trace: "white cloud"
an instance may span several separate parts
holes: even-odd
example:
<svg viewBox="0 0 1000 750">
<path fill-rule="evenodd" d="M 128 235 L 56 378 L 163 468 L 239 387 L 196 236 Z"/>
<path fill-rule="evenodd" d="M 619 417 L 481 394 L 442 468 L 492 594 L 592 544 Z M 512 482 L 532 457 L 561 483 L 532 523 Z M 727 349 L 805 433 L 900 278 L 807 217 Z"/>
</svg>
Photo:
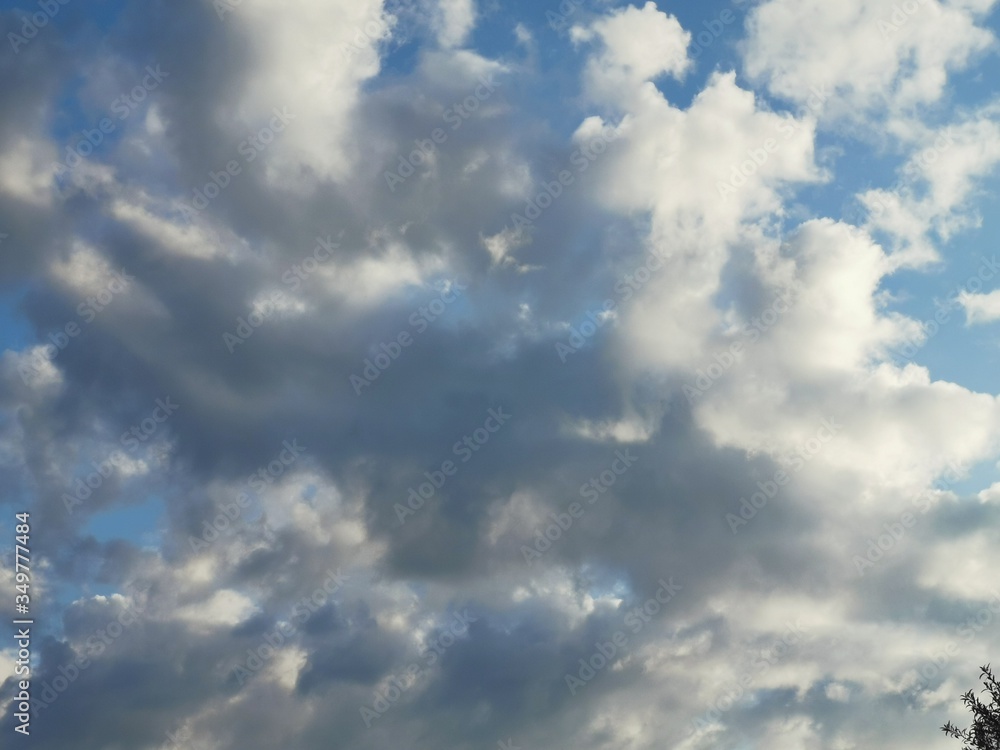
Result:
<svg viewBox="0 0 1000 750">
<path fill-rule="evenodd" d="M 686 53 L 692 35 L 683 29 L 676 18 L 659 10 L 654 2 L 648 2 L 640 8 L 630 6 L 596 22 L 588 28 L 574 27 L 571 31 L 572 38 L 578 42 L 599 38 L 604 49 L 588 63 L 589 84 L 595 89 L 610 94 L 624 86 L 629 89 L 663 75 L 681 77 L 692 64 Z"/>
<path fill-rule="evenodd" d="M 179 607 L 173 611 L 173 617 L 186 622 L 195 630 L 202 630 L 225 627 L 233 627 L 248 618 L 256 609 L 253 601 L 246 596 L 236 591 L 223 589 L 214 593 L 205 600 Z"/>
<path fill-rule="evenodd" d="M 287 108 L 293 119 L 263 152 L 277 185 L 294 191 L 303 188 L 302 179 L 339 180 L 346 178 L 354 157 L 349 141 L 355 134 L 350 123 L 361 83 L 380 72 L 379 44 L 391 34 L 393 18 L 384 14 L 382 0 L 268 0 L 243 4 L 224 18 L 227 24 L 238 24 L 246 33 L 254 54 L 235 106 L 219 106 L 218 122 L 232 134 L 235 144 L 269 124 L 276 109 Z"/>
<path fill-rule="evenodd" d="M 984 102 L 929 113 L 917 105 L 948 100 L 948 76 L 991 40 L 977 25 L 994 1 L 925 2 L 883 41 L 877 21 L 895 2 L 764 0 L 752 9 L 746 71 L 714 70 L 683 105 L 663 93 L 692 73 L 688 30 L 651 2 L 607 11 L 575 7 L 571 39 L 469 0 L 400 3 L 398 27 L 381 2 L 237 2 L 197 45 L 164 24 L 163 58 L 194 57 L 194 75 L 178 63 L 143 117 L 96 161 L 75 169 L 48 238 L 33 245 L 39 279 L 12 262 L 10 276 L 33 280 L 23 306 L 42 343 L 52 324 L 50 298 L 94 295 L 121 257 L 143 278 L 87 332 L 87 348 L 62 352 L 22 387 L 16 370 L 41 348 L 21 345 L 0 359 L 7 389 L 0 396 L 0 468 L 13 496 L 36 494 L 58 553 L 64 590 L 141 577 L 153 584 L 149 610 L 60 700 L 57 712 L 126 686 L 150 712 L 150 722 L 120 722 L 113 700 L 73 714 L 112 727 L 129 746 L 156 746 L 161 726 L 184 727 L 220 746 L 267 747 L 337 735 L 347 748 L 417 738 L 448 748 L 458 732 L 485 747 L 516 726 L 521 747 L 713 747 L 744 740 L 775 748 L 913 747 L 952 710 L 964 670 L 997 646 L 987 629 L 915 697 L 905 693 L 988 589 L 999 482 L 977 493 L 930 489 L 956 464 L 963 481 L 979 480 L 1000 454 L 999 399 L 888 361 L 892 346 L 925 337 L 918 322 L 891 310 L 917 269 L 951 253 L 946 240 L 977 224 L 974 198 L 1000 158 L 997 108 Z M 155 545 L 138 544 L 152 529 L 106 544 L 61 520 L 64 486 L 169 390 L 183 411 L 92 498 L 93 507 L 115 512 L 142 496 L 163 498 Z M 899 181 L 859 197 L 885 206 L 857 227 L 836 215 L 838 165 L 816 150 L 817 129 L 836 138 L 836 149 L 903 160 Z M 219 200 L 179 218 L 176 184 L 188 193 L 228 151 L 285 105 L 296 117 Z M 347 379 L 400 331 L 442 278 L 472 281 L 458 306 L 392 360 L 360 396 Z M 483 75 L 500 85 L 399 190 L 389 191 L 381 174 L 479 86 Z M 232 356 L 220 335 L 282 288 L 282 275 L 329 232 L 339 245 Z M 411 683 L 369 735 L 357 713 L 426 652 L 456 613 L 470 608 L 481 619 Z M 289 435 L 302 436 L 309 458 L 253 490 L 253 507 L 202 550 L 190 540 L 231 505 Z M 601 143 L 600 151 L 528 230 L 511 230 L 506 219 L 571 159 Z M 572 700 L 537 701 L 564 688 L 566 670 L 621 628 L 629 645 Z M 515 416 L 443 484 L 436 477 L 486 410 L 504 404 Z M 576 66 L 581 95 L 538 106 L 547 86 L 542 39 Z M 736 536 L 725 517 L 804 451 L 809 457 Z M 564 365 L 551 348 L 608 296 L 619 304 Z M 77 649 L 104 623 L 108 601 L 65 611 L 61 638 Z M 278 622 L 297 625 L 245 685 L 231 672 Z M 920 517 L 862 577 L 854 560 L 907 510 Z M 636 632 L 624 617 L 675 573 L 684 589 Z M 305 627 L 298 607 L 330 570 L 343 568 L 347 583 Z M 494 60 L 469 47 L 478 13 L 514 32 Z M 18 207 L 38 191 L 44 171 L 21 159 L 0 192 Z M 1000 303 L 993 293 L 961 296 L 970 323 L 1000 318 Z M 567 528 L 568 508 L 593 476 L 615 481 Z M 380 52 L 402 38 L 425 45 L 406 61 L 381 78 Z M 433 496 L 402 526 L 395 508 L 427 481 Z M 743 689 L 701 734 L 686 731 L 737 684 Z M 626 475 L 606 469 L 625 446 L 640 457 Z M 171 462 L 158 469 L 145 457 L 169 435 Z M 542 558 L 526 566 L 521 543 L 551 542 Z M 710 382 L 686 404 L 682 385 Z M 45 154 L 49 141 L 32 132 L 33 153 Z M 765 92 L 801 106 L 786 114 Z M 872 185 L 889 172 L 872 159 Z M 153 31 L 134 13 L 138 39 Z M 163 699 L 173 684 L 188 702 Z"/>
<path fill-rule="evenodd" d="M 441 17 L 438 35 L 439 43 L 444 47 L 457 47 L 466 43 L 476 21 L 476 9 L 475 0 L 439 0 Z"/>
<path fill-rule="evenodd" d="M 957 299 L 964 309 L 966 314 L 967 324 L 988 323 L 1000 319 L 1000 290 L 996 290 L 983 294 L 978 294 L 962 291 Z"/>
<path fill-rule="evenodd" d="M 46 207 L 51 204 L 52 190 L 53 164 L 55 160 L 55 148 L 43 138 L 22 135 L 0 152 L 0 192 L 36 207 Z"/>
<path fill-rule="evenodd" d="M 746 69 L 752 79 L 766 83 L 772 93 L 801 104 L 816 90 L 833 92 L 826 109 L 833 116 L 852 117 L 887 105 L 893 112 L 940 99 L 950 72 L 965 67 L 974 55 L 987 49 L 995 40 L 990 31 L 976 24 L 996 1 L 970 4 L 943 3 L 936 0 L 914 0 L 906 4 L 888 0 L 846 0 L 834 4 L 818 0 L 768 0 L 755 7 L 749 15 L 746 48 Z"/>
<path fill-rule="evenodd" d="M 893 188 L 869 190 L 858 196 L 869 212 L 866 226 L 871 230 L 887 233 L 893 243 L 892 265 L 918 267 L 941 259 L 935 241 L 948 241 L 956 232 L 979 225 L 980 219 L 970 206 L 978 183 L 995 171 L 1000 159 L 1000 120 L 996 106 L 988 106 L 968 117 L 938 130 L 921 129 L 916 132 L 905 132 L 904 138 L 911 155 L 901 169 L 901 177 Z"/>
<path fill-rule="evenodd" d="M 612 99 L 628 112 L 617 129 L 621 135 L 597 167 L 603 175 L 598 188 L 606 206 L 623 213 L 649 211 L 652 225 L 648 241 L 666 260 L 666 266 L 636 296 L 622 316 L 623 328 L 629 340 L 630 361 L 639 366 L 699 365 L 708 337 L 720 318 L 713 301 L 733 245 L 746 235 L 745 223 L 782 211 L 782 194 L 787 185 L 820 181 L 822 175 L 814 164 L 813 121 L 778 115 L 760 107 L 752 92 L 740 89 L 732 73 L 715 75 L 686 111 L 671 106 L 655 89 L 632 101 Z"/>
</svg>

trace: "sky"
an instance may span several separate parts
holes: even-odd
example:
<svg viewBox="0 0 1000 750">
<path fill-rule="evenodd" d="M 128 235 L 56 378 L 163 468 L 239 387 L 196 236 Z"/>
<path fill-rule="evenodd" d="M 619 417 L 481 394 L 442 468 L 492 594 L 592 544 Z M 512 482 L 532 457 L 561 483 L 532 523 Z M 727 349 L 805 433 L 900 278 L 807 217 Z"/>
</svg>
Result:
<svg viewBox="0 0 1000 750">
<path fill-rule="evenodd" d="M 976 685 L 980 666 L 1000 657 L 1000 210 L 1000 92 L 997 0 L 562 0 L 0 0 L 0 613 L 16 620 L 15 543 L 30 516 L 30 723 L 17 716 L 23 674 L 14 637 L 0 644 L 0 746 L 60 750 L 382 750 L 869 750 L 957 747 L 938 727 L 966 723 L 961 694 Z"/>
</svg>

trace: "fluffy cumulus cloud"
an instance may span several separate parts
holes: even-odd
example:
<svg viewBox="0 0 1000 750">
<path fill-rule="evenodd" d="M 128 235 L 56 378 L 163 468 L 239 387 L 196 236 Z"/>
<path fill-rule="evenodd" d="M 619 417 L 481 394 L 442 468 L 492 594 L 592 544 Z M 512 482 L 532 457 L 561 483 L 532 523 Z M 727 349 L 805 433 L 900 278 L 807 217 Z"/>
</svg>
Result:
<svg viewBox="0 0 1000 750">
<path fill-rule="evenodd" d="M 767 0 L 752 8 L 745 45 L 747 74 L 764 82 L 777 95 L 799 103 L 819 91 L 832 95 L 827 109 L 843 115 L 875 108 L 904 109 L 937 101 L 945 94 L 949 73 L 964 66 L 995 44 L 994 33 L 980 24 L 996 4 L 988 0 L 910 0 L 900 3 L 889 0 L 852 0 L 834 5 L 816 0 Z"/>
<path fill-rule="evenodd" d="M 293 1 L 181 0 L 176 2 L 23 4 L 0 12 L 0 455 L 3 616 L 15 619 L 15 513 L 30 513 L 31 719 L 17 718 L 23 668 L 17 647 L 0 645 L 0 731 L 42 749 L 313 748 L 865 748 L 949 747 L 937 726 L 962 719 L 960 696 L 999 652 L 1000 407 L 994 373 L 1000 308 L 995 214 L 1000 160 L 1000 98 L 993 80 L 996 0 L 680 2 Z"/>
<path fill-rule="evenodd" d="M 985 294 L 978 294 L 967 292 L 962 293 L 959 300 L 965 310 L 969 324 L 994 321 L 1000 318 L 1000 293 L 995 291 Z"/>
</svg>

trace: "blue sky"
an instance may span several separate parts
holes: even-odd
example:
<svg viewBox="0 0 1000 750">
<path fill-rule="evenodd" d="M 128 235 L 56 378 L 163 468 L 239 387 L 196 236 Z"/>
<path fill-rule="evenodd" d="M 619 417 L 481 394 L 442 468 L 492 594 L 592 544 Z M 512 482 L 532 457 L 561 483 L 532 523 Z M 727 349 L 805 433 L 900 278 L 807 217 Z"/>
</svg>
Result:
<svg viewBox="0 0 1000 750">
<path fill-rule="evenodd" d="M 193 0 L 109 2 L 61 4 L 27 37 L 38 2 L 0 3 L 0 483 L 0 533 L 13 536 L 12 513 L 31 509 L 36 628 L 32 747 L 92 750 L 191 747 L 426 748 L 933 749 L 951 746 L 937 727 L 964 714 L 959 698 L 1000 647 L 1000 595 L 993 582 L 1000 525 L 1000 275 L 970 284 L 1000 250 L 1000 98 L 997 0 L 720 0 L 667 2 L 578 0 L 555 29 L 559 3 L 495 0 Z M 0 648 L 0 732 L 14 732 L 15 652 Z M 51 701 L 42 690 L 74 664 L 80 674 Z M 43 346 L 76 325 L 54 357 Z M 947 323 L 927 327 L 950 294 Z M 80 146 L 105 121 L 100 144 Z M 790 629 L 803 635 L 774 655 Z"/>
</svg>

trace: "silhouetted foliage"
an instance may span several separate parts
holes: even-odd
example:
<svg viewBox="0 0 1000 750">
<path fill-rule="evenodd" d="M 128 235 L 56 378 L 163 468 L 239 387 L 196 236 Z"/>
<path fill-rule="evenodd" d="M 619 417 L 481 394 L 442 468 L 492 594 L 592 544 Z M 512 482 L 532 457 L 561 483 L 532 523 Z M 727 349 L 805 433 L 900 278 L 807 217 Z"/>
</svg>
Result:
<svg viewBox="0 0 1000 750">
<path fill-rule="evenodd" d="M 981 678 L 985 686 L 981 692 L 990 694 L 990 705 L 985 704 L 970 690 L 961 698 L 973 713 L 973 725 L 968 729 L 960 730 L 948 721 L 941 729 L 948 735 L 965 742 L 965 750 L 1000 750 L 1000 686 L 991 671 L 989 664 L 981 668 Z"/>
</svg>

